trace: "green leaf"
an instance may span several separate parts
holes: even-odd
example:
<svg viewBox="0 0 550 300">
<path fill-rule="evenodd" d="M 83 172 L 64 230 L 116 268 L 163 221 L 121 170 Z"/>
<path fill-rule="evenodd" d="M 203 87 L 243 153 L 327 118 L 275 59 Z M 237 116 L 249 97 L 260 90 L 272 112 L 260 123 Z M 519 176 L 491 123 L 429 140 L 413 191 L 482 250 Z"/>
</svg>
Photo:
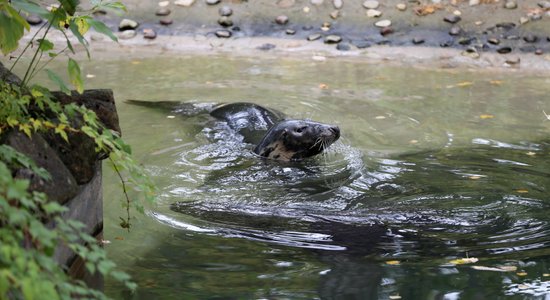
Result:
<svg viewBox="0 0 550 300">
<path fill-rule="evenodd" d="M 75 22 L 76 18 L 74 18 L 70 20 L 69 24 L 69 28 L 71 31 L 77 38 L 80 44 L 84 46 L 87 50 L 88 43 L 87 41 L 81 33 L 79 29 L 79 25 Z"/>
<path fill-rule="evenodd" d="M 35 14 L 41 16 L 41 17 L 46 19 L 50 19 L 50 12 L 36 3 L 30 1 L 24 0 L 11 0 L 11 4 L 16 10 L 20 10 L 31 14 Z"/>
<path fill-rule="evenodd" d="M 72 16 L 75 14 L 77 6 L 78 6 L 79 2 L 79 0 L 60 0 L 58 1 L 62 4 L 61 5 L 70 16 Z"/>
<path fill-rule="evenodd" d="M 48 73 L 48 78 L 56 83 L 59 87 L 61 91 L 68 95 L 71 95 L 71 91 L 70 90 L 66 85 L 62 79 L 56 74 L 52 71 L 48 69 L 46 69 L 47 75 Z"/>
<path fill-rule="evenodd" d="M 4 55 L 6 55 L 11 52 L 17 49 L 19 41 L 24 34 L 25 24 L 28 26 L 28 24 L 23 18 L 23 22 L 19 21 L 19 19 L 14 18 L 11 16 L 6 14 L 6 12 L 0 10 L 0 49 Z"/>
<path fill-rule="evenodd" d="M 80 67 L 77 62 L 73 59 L 69 58 L 68 64 L 68 68 L 69 78 L 71 82 L 76 89 L 78 93 L 82 94 L 84 90 L 82 77 Z"/>
<path fill-rule="evenodd" d="M 45 52 L 53 49 L 54 48 L 54 44 L 50 41 L 46 39 L 39 39 L 37 40 L 39 43 L 39 47 L 40 51 L 41 51 Z"/>
<path fill-rule="evenodd" d="M 91 19 L 90 21 L 89 19 L 89 24 L 94 28 L 96 32 L 103 34 L 107 36 L 117 43 L 118 40 L 116 36 L 115 36 L 109 27 L 108 27 L 102 22 Z"/>
</svg>

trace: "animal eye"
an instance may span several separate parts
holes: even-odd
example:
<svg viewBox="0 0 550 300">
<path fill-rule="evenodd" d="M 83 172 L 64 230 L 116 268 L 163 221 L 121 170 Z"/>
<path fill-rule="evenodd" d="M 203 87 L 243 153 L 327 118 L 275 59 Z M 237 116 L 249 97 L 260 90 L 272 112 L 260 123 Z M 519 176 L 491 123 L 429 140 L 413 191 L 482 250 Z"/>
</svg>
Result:
<svg viewBox="0 0 550 300">
<path fill-rule="evenodd" d="M 297 133 L 301 133 L 308 128 L 306 127 L 308 126 L 305 126 L 298 128 L 295 130 Z"/>
</svg>

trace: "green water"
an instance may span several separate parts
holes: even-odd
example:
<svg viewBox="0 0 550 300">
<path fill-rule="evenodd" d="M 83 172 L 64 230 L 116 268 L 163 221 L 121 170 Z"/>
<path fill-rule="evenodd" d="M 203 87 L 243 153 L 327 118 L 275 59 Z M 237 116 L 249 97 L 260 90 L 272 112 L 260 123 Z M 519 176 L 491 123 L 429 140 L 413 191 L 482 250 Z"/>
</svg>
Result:
<svg viewBox="0 0 550 300">
<path fill-rule="evenodd" d="M 161 190 L 157 204 L 147 207 L 145 215 L 137 215 L 130 234 L 118 227 L 118 217 L 123 215 L 119 185 L 111 172 L 104 172 L 105 238 L 112 242 L 105 248 L 120 267 L 131 274 L 140 287 L 132 296 L 111 280 L 106 282 L 106 293 L 114 298 L 153 299 L 384 299 L 398 295 L 405 299 L 477 299 L 549 297 L 545 274 L 550 272 L 549 159 L 550 122 L 542 111 L 550 112 L 550 78 L 531 75 L 476 73 L 441 70 L 432 71 L 384 66 L 336 59 L 320 62 L 295 58 L 241 58 L 211 55 L 111 61 L 84 65 L 83 73 L 95 75 L 88 87 L 113 88 L 124 137 L 132 146 L 137 160 L 143 163 Z M 213 121 L 202 109 L 215 102 L 250 101 L 276 109 L 294 118 L 307 118 L 340 126 L 342 137 L 324 157 L 286 166 L 256 159 L 221 123 Z M 126 104 L 123 99 L 172 100 L 196 103 L 186 115 Z M 453 266 L 448 261 L 466 256 L 480 259 L 473 265 L 491 267 L 511 266 L 518 270 L 509 273 L 471 269 L 472 264 Z"/>
</svg>

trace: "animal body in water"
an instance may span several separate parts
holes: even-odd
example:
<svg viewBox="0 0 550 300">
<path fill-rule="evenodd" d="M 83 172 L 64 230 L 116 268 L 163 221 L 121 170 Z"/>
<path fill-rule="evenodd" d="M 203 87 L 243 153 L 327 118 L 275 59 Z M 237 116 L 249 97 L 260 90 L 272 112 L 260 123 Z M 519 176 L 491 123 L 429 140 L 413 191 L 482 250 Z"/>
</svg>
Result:
<svg viewBox="0 0 550 300">
<path fill-rule="evenodd" d="M 340 129 L 336 126 L 307 120 L 285 119 L 284 115 L 277 111 L 265 108 L 254 103 L 238 102 L 217 105 L 209 112 L 211 116 L 226 121 L 230 127 L 243 136 L 245 142 L 255 144 L 254 153 L 264 158 L 283 161 L 295 161 L 320 154 L 340 137 Z M 133 100 L 127 100 L 128 103 L 146 106 L 170 108 L 176 111 L 178 103 L 172 102 L 153 102 Z"/>
</svg>

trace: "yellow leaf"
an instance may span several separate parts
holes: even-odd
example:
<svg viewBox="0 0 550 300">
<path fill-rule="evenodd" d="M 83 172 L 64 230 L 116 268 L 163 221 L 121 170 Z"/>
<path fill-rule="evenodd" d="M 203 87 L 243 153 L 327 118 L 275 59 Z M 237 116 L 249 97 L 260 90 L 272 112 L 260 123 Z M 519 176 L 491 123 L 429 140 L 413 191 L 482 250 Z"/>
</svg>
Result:
<svg viewBox="0 0 550 300">
<path fill-rule="evenodd" d="M 19 124 L 19 130 L 24 132 L 30 139 L 31 136 L 30 125 L 26 123 L 21 123 L 23 124 Z"/>
<path fill-rule="evenodd" d="M 471 257 L 473 258 L 462 258 L 453 260 L 449 262 L 449 263 L 457 265 L 464 264 L 476 263 L 479 260 L 476 258 Z"/>
<path fill-rule="evenodd" d="M 38 119 L 31 118 L 31 120 L 30 120 L 35 131 L 36 131 L 42 127 L 42 123 L 41 120 L 36 120 Z"/>
<path fill-rule="evenodd" d="M 19 121 L 18 120 L 13 118 L 11 116 L 7 118 L 7 122 L 10 127 L 13 127 L 19 124 Z"/>
<path fill-rule="evenodd" d="M 455 85 L 459 87 L 464 87 L 473 85 L 473 82 L 468 81 L 464 81 L 466 82 L 462 82 Z"/>
<path fill-rule="evenodd" d="M 545 273 L 541 275 L 544 277 L 550 277 L 550 274 L 549 273 Z"/>
<path fill-rule="evenodd" d="M 79 33 L 82 35 L 83 35 L 89 30 L 90 26 L 86 19 L 78 17 L 76 18 L 75 19 L 75 24 L 77 25 Z"/>
<path fill-rule="evenodd" d="M 495 85 L 501 85 L 502 83 L 502 81 L 500 80 L 492 80 L 491 79 L 490 84 Z"/>
<path fill-rule="evenodd" d="M 52 122 L 48 121 L 44 121 L 43 124 L 46 128 L 55 128 L 55 126 Z"/>
<path fill-rule="evenodd" d="M 531 151 L 527 152 L 526 151 L 526 155 L 532 156 L 536 155 L 536 153 Z"/>
<path fill-rule="evenodd" d="M 515 191 L 518 193 L 526 193 L 530 192 L 526 189 L 519 189 Z"/>
<path fill-rule="evenodd" d="M 527 273 L 525 272 L 517 272 L 516 275 L 521 276 L 527 276 Z"/>
<path fill-rule="evenodd" d="M 322 89 L 328 89 L 328 85 L 327 84 L 321 83 L 320 85 L 319 83 L 319 88 Z"/>
<path fill-rule="evenodd" d="M 490 119 L 494 118 L 494 115 L 488 114 L 484 114 L 480 115 L 480 118 L 483 119 Z"/>
<path fill-rule="evenodd" d="M 399 265 L 400 263 L 400 261 L 396 260 L 392 260 L 384 262 L 388 265 Z"/>
<path fill-rule="evenodd" d="M 469 179 L 476 180 L 482 178 L 482 176 L 477 175 L 473 175 L 468 177 Z"/>
</svg>

